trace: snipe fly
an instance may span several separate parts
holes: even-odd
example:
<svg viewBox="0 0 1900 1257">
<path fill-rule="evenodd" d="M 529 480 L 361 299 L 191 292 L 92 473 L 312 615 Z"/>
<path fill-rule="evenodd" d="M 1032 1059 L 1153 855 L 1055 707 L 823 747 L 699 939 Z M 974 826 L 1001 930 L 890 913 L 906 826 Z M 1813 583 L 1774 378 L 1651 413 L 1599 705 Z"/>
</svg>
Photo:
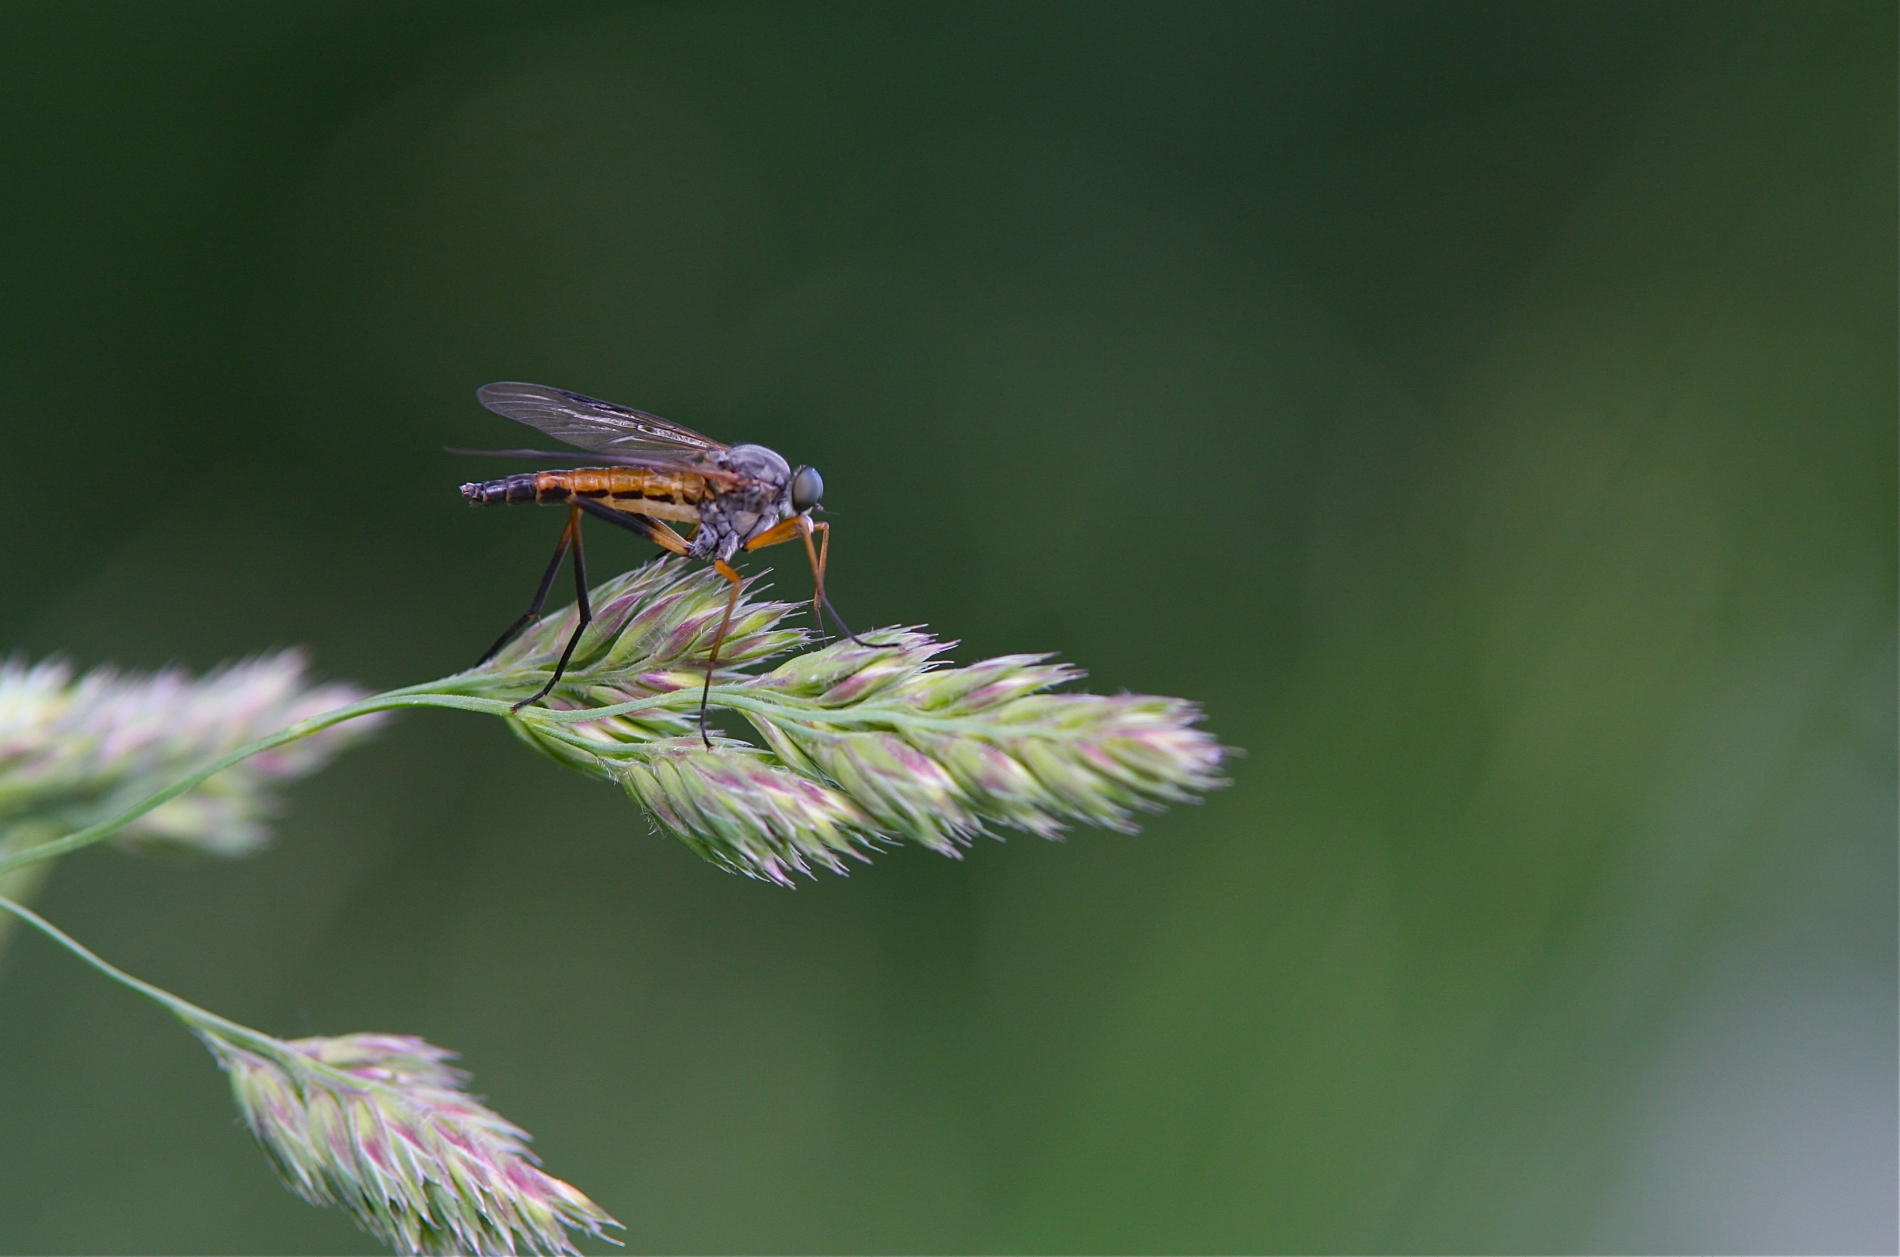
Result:
<svg viewBox="0 0 1900 1257">
<path fill-rule="evenodd" d="M 726 611 L 710 649 L 700 711 L 701 738 L 711 746 L 704 727 L 711 680 L 741 586 L 741 576 L 730 563 L 736 554 L 802 538 L 814 575 L 813 616 L 828 610 L 848 638 L 866 646 L 844 623 L 824 592 L 830 524 L 810 519 L 825 490 L 819 472 L 807 465 L 794 470 L 778 452 L 756 444 L 727 445 L 656 416 L 561 389 L 521 382 L 498 382 L 477 391 L 482 406 L 588 453 L 591 466 L 524 473 L 460 486 L 471 504 L 561 504 L 568 507 L 567 523 L 527 611 L 508 628 L 478 663 L 487 661 L 538 617 L 565 556 L 572 549 L 579 620 L 551 677 L 538 692 L 514 706 L 516 711 L 546 696 L 560 680 L 591 617 L 581 533 L 583 514 L 626 528 L 675 554 L 706 561 L 731 584 Z M 546 450 L 456 450 L 452 452 L 523 458 L 573 460 L 583 456 Z M 683 536 L 672 522 L 693 525 Z"/>
</svg>

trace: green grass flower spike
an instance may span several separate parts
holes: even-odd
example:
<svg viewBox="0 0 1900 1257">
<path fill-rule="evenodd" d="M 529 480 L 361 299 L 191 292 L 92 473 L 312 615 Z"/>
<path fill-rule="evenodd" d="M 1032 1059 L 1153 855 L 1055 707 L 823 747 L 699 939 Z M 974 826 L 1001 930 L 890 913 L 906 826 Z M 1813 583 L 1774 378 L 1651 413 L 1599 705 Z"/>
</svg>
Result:
<svg viewBox="0 0 1900 1257">
<path fill-rule="evenodd" d="M 729 592 L 716 573 L 661 558 L 592 590 L 595 615 L 560 682 L 539 705 L 514 708 L 547 681 L 577 621 L 573 608 L 531 626 L 489 662 L 439 680 L 367 697 L 345 687 L 306 685 L 298 654 L 266 655 L 195 680 L 175 671 L 142 678 L 101 670 L 76 679 L 62 663 L 0 666 L 0 896 L 0 919 L 24 921 L 114 980 L 165 1006 L 205 1043 L 228 1076 L 243 1120 L 291 1190 L 312 1203 L 337 1206 L 399 1253 L 573 1254 L 572 1235 L 600 1237 L 616 1221 L 575 1188 L 537 1168 L 525 1133 L 466 1093 L 449 1051 L 406 1035 L 369 1034 L 282 1040 L 223 1019 L 107 964 L 20 903 L 57 856 L 109 839 L 240 856 L 259 848 L 275 804 L 271 787 L 314 770 L 376 720 L 400 708 L 437 707 L 497 716 L 538 753 L 622 788 L 654 824 L 721 868 L 784 886 L 821 869 L 842 873 L 883 847 L 908 842 L 954 857 L 978 837 L 1016 831 L 1051 839 L 1078 823 L 1131 833 L 1137 815 L 1218 787 L 1225 749 L 1199 727 L 1197 706 L 1177 698 L 1057 692 L 1083 675 L 1042 655 L 1007 655 L 956 668 L 941 661 L 950 646 L 918 628 L 889 629 L 811 649 L 807 633 L 784 622 L 797 607 L 743 593 L 708 691 L 712 712 L 747 738 L 698 727 L 705 662 Z"/>
</svg>

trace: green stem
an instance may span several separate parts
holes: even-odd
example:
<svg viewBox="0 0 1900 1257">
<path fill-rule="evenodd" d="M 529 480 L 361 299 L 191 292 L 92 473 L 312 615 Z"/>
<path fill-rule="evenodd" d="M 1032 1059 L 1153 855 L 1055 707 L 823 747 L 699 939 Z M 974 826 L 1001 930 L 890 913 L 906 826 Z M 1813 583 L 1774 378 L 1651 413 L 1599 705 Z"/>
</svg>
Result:
<svg viewBox="0 0 1900 1257">
<path fill-rule="evenodd" d="M 299 1051 L 296 1046 L 206 1010 L 117 968 L 28 908 L 12 900 L 0 896 L 0 908 L 25 921 L 102 974 L 159 1004 L 178 1018 L 218 1053 L 215 1041 L 245 1046 L 285 1069 L 319 1076 L 333 1085 L 357 1091 L 373 1090 L 409 1103 L 413 1102 L 400 1086 L 385 1081 L 358 1076 Z"/>
<path fill-rule="evenodd" d="M 163 804 L 190 791 L 214 775 L 250 757 L 349 720 L 377 712 L 417 707 L 434 707 L 521 718 L 556 727 L 653 711 L 684 710 L 697 706 L 697 696 L 685 689 L 607 706 L 561 711 L 538 709 L 518 714 L 507 700 L 479 697 L 466 691 L 486 687 L 465 677 L 454 677 L 389 691 L 311 718 L 236 749 L 110 817 L 66 836 L 0 857 L 0 879 L 18 869 L 90 846 L 108 837 Z M 817 726 L 906 726 L 1001 739 L 1024 736 L 1025 730 L 959 718 L 928 717 L 909 710 L 871 708 L 851 710 L 820 706 L 777 694 L 765 702 L 741 685 L 714 685 L 711 695 L 716 706 L 753 714 L 782 725 L 797 724 L 806 735 L 842 736 Z"/>
<path fill-rule="evenodd" d="M 159 806 L 191 790 L 219 772 L 250 757 L 346 721 L 376 712 L 412 707 L 440 707 L 500 715 L 508 714 L 511 705 L 503 701 L 438 692 L 447 683 L 439 681 L 387 692 L 311 718 L 232 751 L 109 818 L 68 835 L 0 858 L 0 877 L 26 865 L 81 849 L 104 839 Z"/>
<path fill-rule="evenodd" d="M 282 1055 L 282 1045 L 273 1038 L 212 1013 L 117 968 L 28 908 L 10 899 L 0 897 L 0 908 L 28 923 L 106 976 L 160 1004 L 189 1025 L 214 1031 L 220 1035 L 259 1048 L 274 1058 Z"/>
<path fill-rule="evenodd" d="M 699 689 L 683 688 L 613 705 L 563 710 L 540 708 L 527 709 L 522 713 L 514 713 L 517 717 L 551 725 L 574 724 L 638 714 L 649 711 L 678 711 L 697 710 L 699 703 Z M 731 706 L 724 700 L 744 692 L 745 686 L 713 685 L 710 691 L 710 704 L 714 706 Z"/>
<path fill-rule="evenodd" d="M 753 713 L 784 727 L 829 738 L 845 735 L 814 726 L 883 726 L 932 730 L 964 737 L 982 737 L 1000 741 L 1039 737 L 1050 739 L 1052 734 L 1044 729 L 976 720 L 966 716 L 927 716 L 911 708 L 867 702 L 853 707 L 828 707 L 775 694 L 769 702 L 742 692 L 724 694 L 721 704 L 732 710 Z"/>
</svg>

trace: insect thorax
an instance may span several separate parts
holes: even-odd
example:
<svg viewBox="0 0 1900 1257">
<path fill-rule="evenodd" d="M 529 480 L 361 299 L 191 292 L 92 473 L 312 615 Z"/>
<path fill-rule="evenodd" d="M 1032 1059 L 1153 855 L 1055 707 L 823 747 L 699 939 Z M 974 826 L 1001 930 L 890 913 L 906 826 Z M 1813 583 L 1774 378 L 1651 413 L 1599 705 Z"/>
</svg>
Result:
<svg viewBox="0 0 1900 1257">
<path fill-rule="evenodd" d="M 700 527 L 692 542 L 693 557 L 704 559 L 728 559 L 751 538 L 764 532 L 791 513 L 789 502 L 789 485 L 791 470 L 784 457 L 760 445 L 738 445 L 712 456 L 715 464 L 751 478 L 750 484 L 718 494 L 700 507 Z"/>
</svg>

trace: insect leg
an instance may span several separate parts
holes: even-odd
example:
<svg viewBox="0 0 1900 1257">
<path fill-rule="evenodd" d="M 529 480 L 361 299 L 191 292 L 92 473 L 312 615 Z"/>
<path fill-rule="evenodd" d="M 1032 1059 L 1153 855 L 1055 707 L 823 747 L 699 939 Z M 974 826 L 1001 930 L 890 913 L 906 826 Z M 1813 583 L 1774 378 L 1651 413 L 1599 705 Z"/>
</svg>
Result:
<svg viewBox="0 0 1900 1257">
<path fill-rule="evenodd" d="M 711 680 L 715 670 L 719 650 L 727 633 L 732 615 L 742 586 L 742 579 L 739 573 L 723 560 L 715 560 L 714 567 L 717 573 L 732 583 L 727 606 L 709 653 L 706 678 L 702 692 L 702 700 L 700 712 L 700 728 L 702 739 L 708 750 L 712 748 L 706 729 L 706 722 Z"/>
<path fill-rule="evenodd" d="M 576 499 L 575 506 L 591 514 L 634 532 L 677 554 L 690 555 L 690 547 L 686 540 L 664 522 L 616 510 L 588 499 Z M 727 632 L 740 590 L 742 577 L 723 560 L 715 560 L 714 568 L 733 584 L 727 606 L 709 656 L 700 712 L 700 728 L 702 740 L 710 750 L 711 744 L 706 729 L 706 721 L 711 679 L 716 666 L 718 651 Z"/>
<path fill-rule="evenodd" d="M 801 525 L 805 522 L 803 516 L 792 516 L 780 522 L 764 532 L 753 537 L 745 543 L 744 548 L 748 551 L 756 550 L 789 541 L 802 533 Z"/>
<path fill-rule="evenodd" d="M 878 644 L 865 642 L 853 633 L 838 614 L 825 593 L 824 583 L 829 541 L 829 523 L 812 523 L 808 516 L 798 515 L 787 519 L 748 541 L 745 548 L 750 551 L 792 540 L 795 536 L 803 539 L 814 575 L 814 617 L 822 638 L 824 634 L 823 610 L 828 610 L 849 639 L 858 644 L 873 648 L 894 648 L 898 643 Z M 821 546 L 815 550 L 812 541 L 812 531 L 822 532 Z"/>
<path fill-rule="evenodd" d="M 617 510 L 591 499 L 575 498 L 574 506 L 600 519 L 633 532 L 676 554 L 690 556 L 690 547 L 685 539 L 664 522 Z"/>
<path fill-rule="evenodd" d="M 593 617 L 589 597 L 582 540 L 579 508 L 571 508 L 568 529 L 572 536 L 573 562 L 577 600 L 578 622 L 549 680 L 531 697 L 513 705 L 510 711 L 517 711 L 545 697 L 560 680 L 582 636 Z"/>
<path fill-rule="evenodd" d="M 815 585 L 814 610 L 820 606 L 829 613 L 847 638 L 858 645 L 876 649 L 896 648 L 902 643 L 869 643 L 858 637 L 843 620 L 825 592 L 825 574 L 828 557 L 830 525 L 826 522 L 809 523 L 804 536 L 808 556 L 812 557 Z M 816 555 L 812 555 L 811 531 L 823 533 Z M 822 616 L 819 623 L 822 631 Z"/>
<path fill-rule="evenodd" d="M 478 661 L 477 667 L 486 663 L 497 654 L 525 628 L 540 617 L 542 609 L 569 545 L 576 540 L 578 532 L 571 512 L 569 522 L 562 533 L 554 553 L 527 611 L 512 624 Z"/>
<path fill-rule="evenodd" d="M 824 524 L 821 528 L 807 519 L 806 525 L 802 530 L 802 538 L 814 576 L 813 616 L 822 640 L 829 640 L 825 631 L 821 600 L 828 557 L 829 537 L 829 524 Z M 821 546 L 814 552 L 812 537 L 813 530 L 822 530 Z"/>
</svg>

